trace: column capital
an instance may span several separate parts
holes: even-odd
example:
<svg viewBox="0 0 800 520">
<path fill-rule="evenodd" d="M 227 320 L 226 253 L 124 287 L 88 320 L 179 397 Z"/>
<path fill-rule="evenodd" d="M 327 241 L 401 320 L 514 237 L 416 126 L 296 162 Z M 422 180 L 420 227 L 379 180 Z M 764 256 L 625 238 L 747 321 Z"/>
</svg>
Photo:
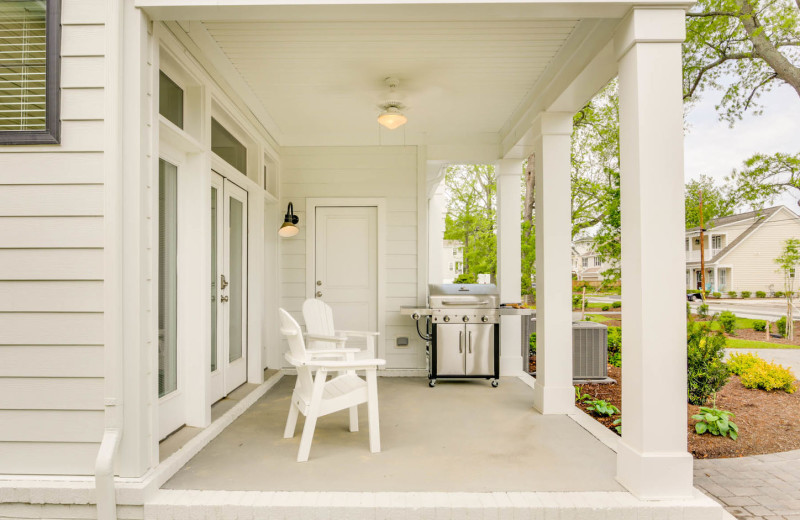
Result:
<svg viewBox="0 0 800 520">
<path fill-rule="evenodd" d="M 545 135 L 564 135 L 571 136 L 573 129 L 573 113 L 564 111 L 546 111 L 540 113 L 534 120 L 532 127 L 534 136 L 538 138 Z"/>
<path fill-rule="evenodd" d="M 522 165 L 525 159 L 514 158 L 509 159 L 500 159 L 495 162 L 495 172 L 496 176 L 511 175 L 518 176 L 522 176 Z"/>
<path fill-rule="evenodd" d="M 620 60 L 636 43 L 682 43 L 685 39 L 685 17 L 686 7 L 682 6 L 670 8 L 666 7 L 650 7 L 634 6 L 623 19 L 614 37 L 615 53 L 616 59 Z"/>
</svg>

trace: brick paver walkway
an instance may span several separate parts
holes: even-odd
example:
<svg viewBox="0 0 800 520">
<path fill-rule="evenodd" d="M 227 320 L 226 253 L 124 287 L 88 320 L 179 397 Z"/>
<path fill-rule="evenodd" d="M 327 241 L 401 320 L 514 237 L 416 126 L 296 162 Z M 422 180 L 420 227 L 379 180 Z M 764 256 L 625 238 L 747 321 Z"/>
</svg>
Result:
<svg viewBox="0 0 800 520">
<path fill-rule="evenodd" d="M 695 485 L 724 506 L 726 510 L 739 519 L 758 520 L 800 520 L 800 450 L 787 452 L 738 458 L 725 459 L 695 460 L 694 465 Z"/>
</svg>

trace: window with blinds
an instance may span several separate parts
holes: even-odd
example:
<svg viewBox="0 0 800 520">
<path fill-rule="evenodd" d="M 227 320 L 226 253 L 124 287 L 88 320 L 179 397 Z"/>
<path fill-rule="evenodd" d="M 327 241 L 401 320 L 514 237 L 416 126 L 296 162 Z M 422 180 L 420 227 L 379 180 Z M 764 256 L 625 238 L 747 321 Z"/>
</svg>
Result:
<svg viewBox="0 0 800 520">
<path fill-rule="evenodd" d="M 53 18 L 49 10 L 51 5 L 56 6 L 58 2 L 42 0 L 1 0 L 0 5 L 0 143 L 24 144 L 29 143 L 57 142 L 57 121 L 57 111 L 50 104 L 57 104 L 57 63 L 51 63 L 49 57 L 53 55 L 53 46 L 57 44 L 50 26 Z"/>
</svg>

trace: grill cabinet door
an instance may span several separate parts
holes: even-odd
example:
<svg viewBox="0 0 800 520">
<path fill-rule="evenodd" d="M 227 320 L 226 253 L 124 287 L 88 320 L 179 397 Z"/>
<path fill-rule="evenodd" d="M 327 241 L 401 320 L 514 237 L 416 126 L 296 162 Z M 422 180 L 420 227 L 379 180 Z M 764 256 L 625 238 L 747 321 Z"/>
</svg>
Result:
<svg viewBox="0 0 800 520">
<path fill-rule="evenodd" d="M 466 327 L 466 375 L 489 375 L 494 373 L 494 324 L 468 324 Z"/>
<path fill-rule="evenodd" d="M 463 324 L 437 324 L 437 344 L 436 342 L 437 353 L 436 358 L 438 375 L 465 375 L 465 328 Z"/>
</svg>

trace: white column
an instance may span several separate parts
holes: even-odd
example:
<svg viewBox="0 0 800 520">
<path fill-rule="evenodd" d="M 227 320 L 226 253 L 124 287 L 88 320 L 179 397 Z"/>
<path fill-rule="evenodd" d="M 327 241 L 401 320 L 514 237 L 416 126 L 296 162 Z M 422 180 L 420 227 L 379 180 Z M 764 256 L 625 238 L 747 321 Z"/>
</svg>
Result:
<svg viewBox="0 0 800 520">
<path fill-rule="evenodd" d="M 712 292 L 716 292 L 720 291 L 720 287 L 718 275 L 718 267 L 716 264 L 713 269 L 713 279 Z"/>
<path fill-rule="evenodd" d="M 618 30 L 615 42 L 619 68 L 622 255 L 621 261 L 623 314 L 622 343 L 623 347 L 622 432 L 617 458 L 617 480 L 639 498 L 648 499 L 684 498 L 692 496 L 692 457 L 687 451 L 687 387 L 685 295 L 682 289 L 684 272 L 684 201 L 681 43 L 685 34 L 684 9 L 634 9 L 627 16 Z"/>
<path fill-rule="evenodd" d="M 429 231 L 428 238 L 429 242 L 428 249 L 428 284 L 441 284 L 443 279 L 443 255 L 444 215 L 446 211 L 444 192 L 445 192 L 445 184 L 443 180 L 428 202 L 428 227 Z"/>
<path fill-rule="evenodd" d="M 521 301 L 521 208 L 522 159 L 502 159 L 496 163 L 497 199 L 497 279 L 501 303 L 516 303 Z M 521 316 L 502 316 L 500 327 L 501 349 L 500 362 L 500 371 L 502 376 L 511 376 L 523 374 L 523 361 L 521 341 Z"/>
<path fill-rule="evenodd" d="M 535 202 L 537 312 L 536 317 L 537 351 L 536 382 L 534 392 L 534 407 L 543 414 L 565 414 L 574 410 L 574 390 L 572 384 L 571 227 L 571 167 L 570 148 L 572 128 L 572 114 L 567 112 L 545 112 L 540 115 L 534 126 L 534 133 L 539 135 L 535 148 Z"/>
</svg>

